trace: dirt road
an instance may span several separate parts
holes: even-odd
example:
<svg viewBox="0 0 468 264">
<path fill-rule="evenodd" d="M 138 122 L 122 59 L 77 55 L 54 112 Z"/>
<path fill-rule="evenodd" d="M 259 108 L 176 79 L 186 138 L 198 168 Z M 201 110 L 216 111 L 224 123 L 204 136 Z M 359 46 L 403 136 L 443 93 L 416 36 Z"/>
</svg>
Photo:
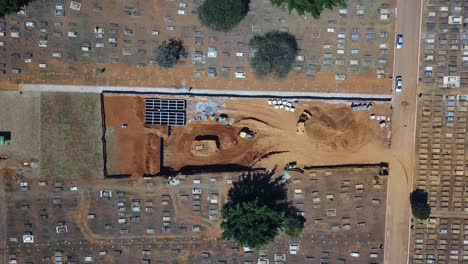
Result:
<svg viewBox="0 0 468 264">
<path fill-rule="evenodd" d="M 414 172 L 414 158 L 416 119 L 416 102 L 419 54 L 420 26 L 422 0 L 413 0 L 409 1 L 399 0 L 397 4 L 397 14 L 396 33 L 404 35 L 404 42 L 403 49 L 395 49 L 394 77 L 400 74 L 403 78 L 403 92 L 394 95 L 393 105 L 394 111 L 392 129 L 393 134 L 391 151 L 390 168 L 387 203 L 386 231 L 384 263 L 393 264 L 399 264 L 408 263 L 409 233 L 410 210 L 409 205 L 409 194 L 412 188 L 412 183 Z"/>
</svg>

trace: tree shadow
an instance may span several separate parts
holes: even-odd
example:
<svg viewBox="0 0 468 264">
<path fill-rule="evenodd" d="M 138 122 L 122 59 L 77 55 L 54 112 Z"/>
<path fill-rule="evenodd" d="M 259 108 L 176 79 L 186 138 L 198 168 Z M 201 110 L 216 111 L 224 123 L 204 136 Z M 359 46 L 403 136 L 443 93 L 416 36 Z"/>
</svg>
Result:
<svg viewBox="0 0 468 264">
<path fill-rule="evenodd" d="M 290 205 L 287 198 L 287 189 L 284 182 L 279 178 L 273 179 L 273 175 L 275 174 L 275 170 L 274 170 L 263 173 L 248 173 L 240 176 L 238 181 L 234 183 L 228 194 L 230 199 L 230 203 L 236 204 L 241 203 L 257 201 L 273 209 L 285 212 Z"/>
<path fill-rule="evenodd" d="M 410 195 L 410 200 L 412 204 L 426 204 L 428 200 L 428 194 L 425 190 L 421 189 L 417 188 L 419 189 L 415 189 Z"/>
<path fill-rule="evenodd" d="M 431 208 L 429 204 L 427 203 L 428 199 L 428 193 L 424 190 L 419 188 L 415 190 L 410 194 L 410 200 L 412 212 L 413 216 L 418 219 L 423 220 L 428 219 L 430 216 L 431 212 Z"/>
<path fill-rule="evenodd" d="M 21 6 L 27 5 L 31 2 L 35 1 L 37 0 L 17 0 L 17 6 L 19 7 L 23 7 Z"/>
<path fill-rule="evenodd" d="M 283 217 L 296 218 L 298 222 L 303 224 L 306 220 L 301 211 L 296 208 L 288 199 L 288 190 L 286 186 L 286 181 L 281 177 L 273 178 L 273 177 L 277 170 L 270 170 L 272 171 L 249 173 L 240 176 L 238 181 L 233 183 L 233 186 L 228 193 L 230 200 L 228 203 L 233 204 L 237 204 L 256 201 L 273 209 L 278 212 L 282 212 Z"/>
</svg>

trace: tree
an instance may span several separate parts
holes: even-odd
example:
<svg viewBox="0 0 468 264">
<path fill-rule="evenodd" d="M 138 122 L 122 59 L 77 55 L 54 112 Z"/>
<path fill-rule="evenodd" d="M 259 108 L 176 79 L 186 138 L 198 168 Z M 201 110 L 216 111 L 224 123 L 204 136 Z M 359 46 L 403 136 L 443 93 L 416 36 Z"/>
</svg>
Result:
<svg viewBox="0 0 468 264">
<path fill-rule="evenodd" d="M 240 23 L 246 15 L 248 11 L 249 4 L 249 0 L 206 0 L 198 9 L 198 17 L 202 24 L 207 27 L 214 30 L 218 31 L 222 31 L 226 32 L 230 30 Z"/>
<path fill-rule="evenodd" d="M 238 245 L 247 246 L 254 248 L 260 248 L 266 245 L 276 237 L 282 224 L 282 215 L 278 212 L 258 201 L 254 201 L 252 202 L 238 203 L 223 207 L 222 214 L 224 221 L 220 224 L 224 231 L 222 235 L 223 239 L 231 240 L 235 241 Z"/>
<path fill-rule="evenodd" d="M 430 217 L 431 209 L 429 204 L 427 203 L 428 199 L 428 193 L 424 190 L 419 188 L 415 190 L 410 194 L 410 200 L 412 212 L 413 216 L 418 219 L 424 220 L 429 218 Z"/>
<path fill-rule="evenodd" d="M 241 246 L 246 246 L 254 248 L 259 248 L 263 247 L 273 240 L 282 231 L 291 236 L 297 236 L 303 229 L 305 218 L 297 214 L 297 211 L 287 199 L 287 189 L 284 182 L 279 178 L 272 180 L 272 174 L 259 174 L 253 175 L 249 174 L 240 178 L 229 191 L 229 200 L 223 207 L 221 211 L 222 218 L 221 227 L 223 230 L 222 238 L 230 240 Z"/>
<path fill-rule="evenodd" d="M 295 36 L 287 32 L 271 31 L 262 36 L 261 35 L 257 35 L 252 38 L 249 43 L 255 54 L 251 61 L 251 65 L 255 70 L 257 77 L 261 78 L 267 75 L 274 74 L 277 78 L 281 79 L 285 78 L 291 69 L 296 57 L 298 48 L 297 42 Z"/>
<path fill-rule="evenodd" d="M 19 11 L 18 9 L 17 0 L 0 0 L 0 18 L 3 18 L 5 15 Z"/>
<path fill-rule="evenodd" d="M 338 6 L 342 7 L 346 6 L 346 0 L 272 0 L 272 5 L 279 7 L 287 7 L 290 13 L 294 10 L 300 15 L 305 15 L 306 13 L 311 14 L 314 18 L 318 19 L 325 8 L 326 9 L 332 9 Z"/>
<path fill-rule="evenodd" d="M 183 46 L 183 42 L 179 40 L 168 40 L 170 41 L 165 41 L 157 48 L 156 53 L 156 61 L 159 66 L 166 68 L 171 68 L 175 65 L 177 64 L 181 57 L 182 56 L 186 57 L 186 51 L 184 47 Z"/>
</svg>

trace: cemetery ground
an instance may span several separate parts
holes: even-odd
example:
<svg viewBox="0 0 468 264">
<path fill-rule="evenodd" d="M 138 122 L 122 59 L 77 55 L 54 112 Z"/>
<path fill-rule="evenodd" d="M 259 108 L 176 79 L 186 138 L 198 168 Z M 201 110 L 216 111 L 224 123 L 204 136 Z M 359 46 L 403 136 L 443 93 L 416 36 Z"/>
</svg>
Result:
<svg viewBox="0 0 468 264">
<path fill-rule="evenodd" d="M 387 179 L 377 175 L 378 168 L 358 167 L 313 169 L 313 165 L 324 165 L 390 162 L 392 168 L 399 166 L 401 153 L 389 152 L 392 111 L 390 104 L 375 103 L 371 111 L 351 111 L 349 104 L 300 101 L 294 112 L 284 110 L 292 100 L 276 110 L 264 100 L 208 100 L 188 99 L 186 127 L 172 127 L 144 124 L 144 101 L 148 96 L 133 97 L 105 95 L 102 102 L 97 95 L 10 93 L 0 100 L 12 109 L 0 114 L 2 129 L 14 132 L 10 144 L 0 148 L 9 158 L 0 160 L 2 167 L 0 186 L 2 225 L 0 229 L 3 263 L 15 260 L 53 262 L 68 258 L 68 262 L 125 263 L 140 261 L 144 263 L 252 263 L 264 260 L 298 263 L 316 262 L 347 263 L 383 263 L 384 226 L 386 210 L 388 219 L 397 214 L 386 205 Z M 324 12 L 320 20 L 299 16 L 271 6 L 267 1 L 251 1 L 250 12 L 237 28 L 228 33 L 216 33 L 200 26 L 196 16 L 197 2 L 146 1 L 142 2 L 115 1 L 83 2 L 80 10 L 71 9 L 69 0 L 59 3 L 46 0 L 30 4 L 22 14 L 8 16 L 0 22 L 0 86 L 2 90 L 17 90 L 20 83 L 135 86 L 207 89 L 282 91 L 303 91 L 384 94 L 391 94 L 395 18 L 394 1 L 349 0 L 347 8 Z M 265 250 L 251 252 L 219 239 L 219 210 L 226 199 L 226 192 L 246 167 L 276 169 L 279 177 L 288 165 L 297 166 L 288 185 L 291 199 L 307 218 L 306 227 L 300 237 L 293 239 L 282 235 Z M 248 42 L 256 34 L 263 34 L 271 30 L 288 31 L 296 35 L 300 50 L 287 80 L 256 79 L 249 62 L 252 55 Z M 174 70 L 163 70 L 151 64 L 153 52 L 161 42 L 171 38 L 182 39 L 190 53 Z M 169 186 L 165 178 L 153 177 L 162 171 L 181 176 L 179 186 Z M 200 167 L 237 169 L 235 172 L 200 173 Z M 395 118 L 394 133 L 403 133 L 407 121 Z M 313 113 L 310 119 L 299 125 L 304 109 Z M 207 109 L 221 109 L 213 116 Z M 389 193 L 400 186 L 391 183 Z M 255 139 L 239 137 L 244 132 Z M 444 220 L 440 224 L 444 229 L 448 222 Z"/>
<path fill-rule="evenodd" d="M 423 263 L 429 261 L 439 262 L 450 261 L 465 262 L 468 258 L 465 237 L 468 232 L 466 211 L 468 207 L 468 200 L 466 194 L 467 183 L 466 178 L 466 126 L 468 99 L 466 95 L 449 92 L 439 92 L 435 93 L 423 93 L 418 100 L 418 113 L 417 117 L 418 123 L 416 153 L 417 157 L 416 170 L 416 176 L 413 183 L 414 187 L 423 189 L 428 192 L 428 202 L 431 208 L 431 217 L 426 221 L 414 219 L 412 223 L 410 257 L 414 263 Z"/>
<path fill-rule="evenodd" d="M 58 6 L 52 1 L 31 2 L 27 7 L 25 15 L 10 15 L 0 22 L 0 31 L 5 35 L 0 37 L 1 89 L 16 90 L 19 83 L 31 83 L 166 87 L 180 88 L 186 87 L 218 89 L 265 90 L 337 92 L 386 94 L 390 93 L 393 59 L 394 25 L 393 2 L 366 1 L 348 1 L 347 7 L 324 12 L 319 20 L 291 14 L 264 1 L 251 1 L 249 14 L 235 29 L 227 33 L 216 33 L 201 26 L 196 15 L 198 2 L 151 1 L 128 3 L 124 1 L 83 2 L 80 11 L 71 9 L 69 0 L 60 7 L 64 9 L 64 16 L 56 16 Z M 251 49 L 247 43 L 256 34 L 264 34 L 270 30 L 288 31 L 296 36 L 300 49 L 289 78 L 294 82 L 280 81 L 270 77 L 258 81 L 250 66 Z M 165 70 L 151 64 L 153 53 L 159 44 L 171 38 L 182 39 L 189 53 L 187 58 L 172 70 Z M 245 74 L 245 78 L 236 78 L 236 72 Z"/>
<path fill-rule="evenodd" d="M 384 231 L 387 177 L 378 176 L 379 166 L 361 168 L 352 166 L 347 168 L 308 169 L 303 172 L 290 171 L 291 179 L 287 186 L 289 190 L 289 198 L 307 219 L 306 227 L 299 237 L 291 238 L 283 234 L 264 250 L 253 251 L 219 239 L 219 212 L 226 199 L 227 190 L 232 186 L 229 182 L 238 180 L 240 173 L 207 173 L 191 175 L 181 179 L 179 186 L 169 186 L 166 179 L 158 177 L 133 180 L 124 179 L 68 180 L 58 181 L 44 180 L 28 180 L 28 191 L 22 190 L 18 181 L 2 179 L 8 215 L 6 219 L 7 231 L 2 236 L 5 240 L 5 260 L 29 261 L 51 263 L 61 257 L 69 262 L 122 263 L 151 261 L 148 263 L 200 263 L 209 261 L 217 263 L 253 263 L 261 259 L 280 259 L 294 263 L 312 263 L 319 260 L 340 263 L 381 263 L 383 258 Z M 33 235 L 34 243 L 23 243 L 23 235 Z M 100 196 L 102 190 L 113 194 L 108 198 Z M 299 247 L 297 254 L 290 248 L 295 245 Z M 351 253 L 358 253 L 360 257 L 353 257 Z M 59 181 L 63 188 L 56 187 Z M 69 188 L 77 185 L 78 190 Z"/>
</svg>

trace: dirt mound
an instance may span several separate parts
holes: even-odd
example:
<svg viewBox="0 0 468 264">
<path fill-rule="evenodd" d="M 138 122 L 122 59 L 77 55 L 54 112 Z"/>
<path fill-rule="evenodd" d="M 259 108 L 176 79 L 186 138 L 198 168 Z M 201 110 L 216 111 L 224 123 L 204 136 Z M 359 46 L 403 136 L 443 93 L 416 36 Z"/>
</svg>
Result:
<svg viewBox="0 0 468 264">
<path fill-rule="evenodd" d="M 237 134 L 241 128 L 234 126 L 226 126 L 219 124 L 200 124 L 192 124 L 182 127 L 178 127 L 173 130 L 172 134 L 164 144 L 164 153 L 165 165 L 177 170 L 186 165 L 197 165 L 216 164 L 239 163 L 242 165 L 251 165 L 252 159 L 245 159 L 253 149 L 254 145 L 253 141 L 243 140 L 238 140 Z M 208 141 L 217 145 L 215 151 L 210 151 L 205 155 L 200 155 L 202 152 L 196 152 L 194 142 L 208 143 Z M 202 151 L 204 147 L 209 148 L 210 146 L 206 145 L 198 148 Z M 217 139 L 218 140 L 208 140 L 206 139 Z M 210 135 L 208 138 L 206 135 Z"/>
<path fill-rule="evenodd" d="M 308 122 L 306 130 L 313 140 L 321 143 L 327 146 L 332 150 L 344 149 L 354 151 L 357 147 L 361 147 L 365 140 L 366 131 L 368 128 L 366 122 L 361 122 L 360 118 L 355 116 L 357 112 L 353 112 L 349 107 L 342 106 L 337 108 L 324 110 L 324 109 L 318 107 L 314 107 L 308 110 L 312 113 L 312 117 Z"/>
</svg>

